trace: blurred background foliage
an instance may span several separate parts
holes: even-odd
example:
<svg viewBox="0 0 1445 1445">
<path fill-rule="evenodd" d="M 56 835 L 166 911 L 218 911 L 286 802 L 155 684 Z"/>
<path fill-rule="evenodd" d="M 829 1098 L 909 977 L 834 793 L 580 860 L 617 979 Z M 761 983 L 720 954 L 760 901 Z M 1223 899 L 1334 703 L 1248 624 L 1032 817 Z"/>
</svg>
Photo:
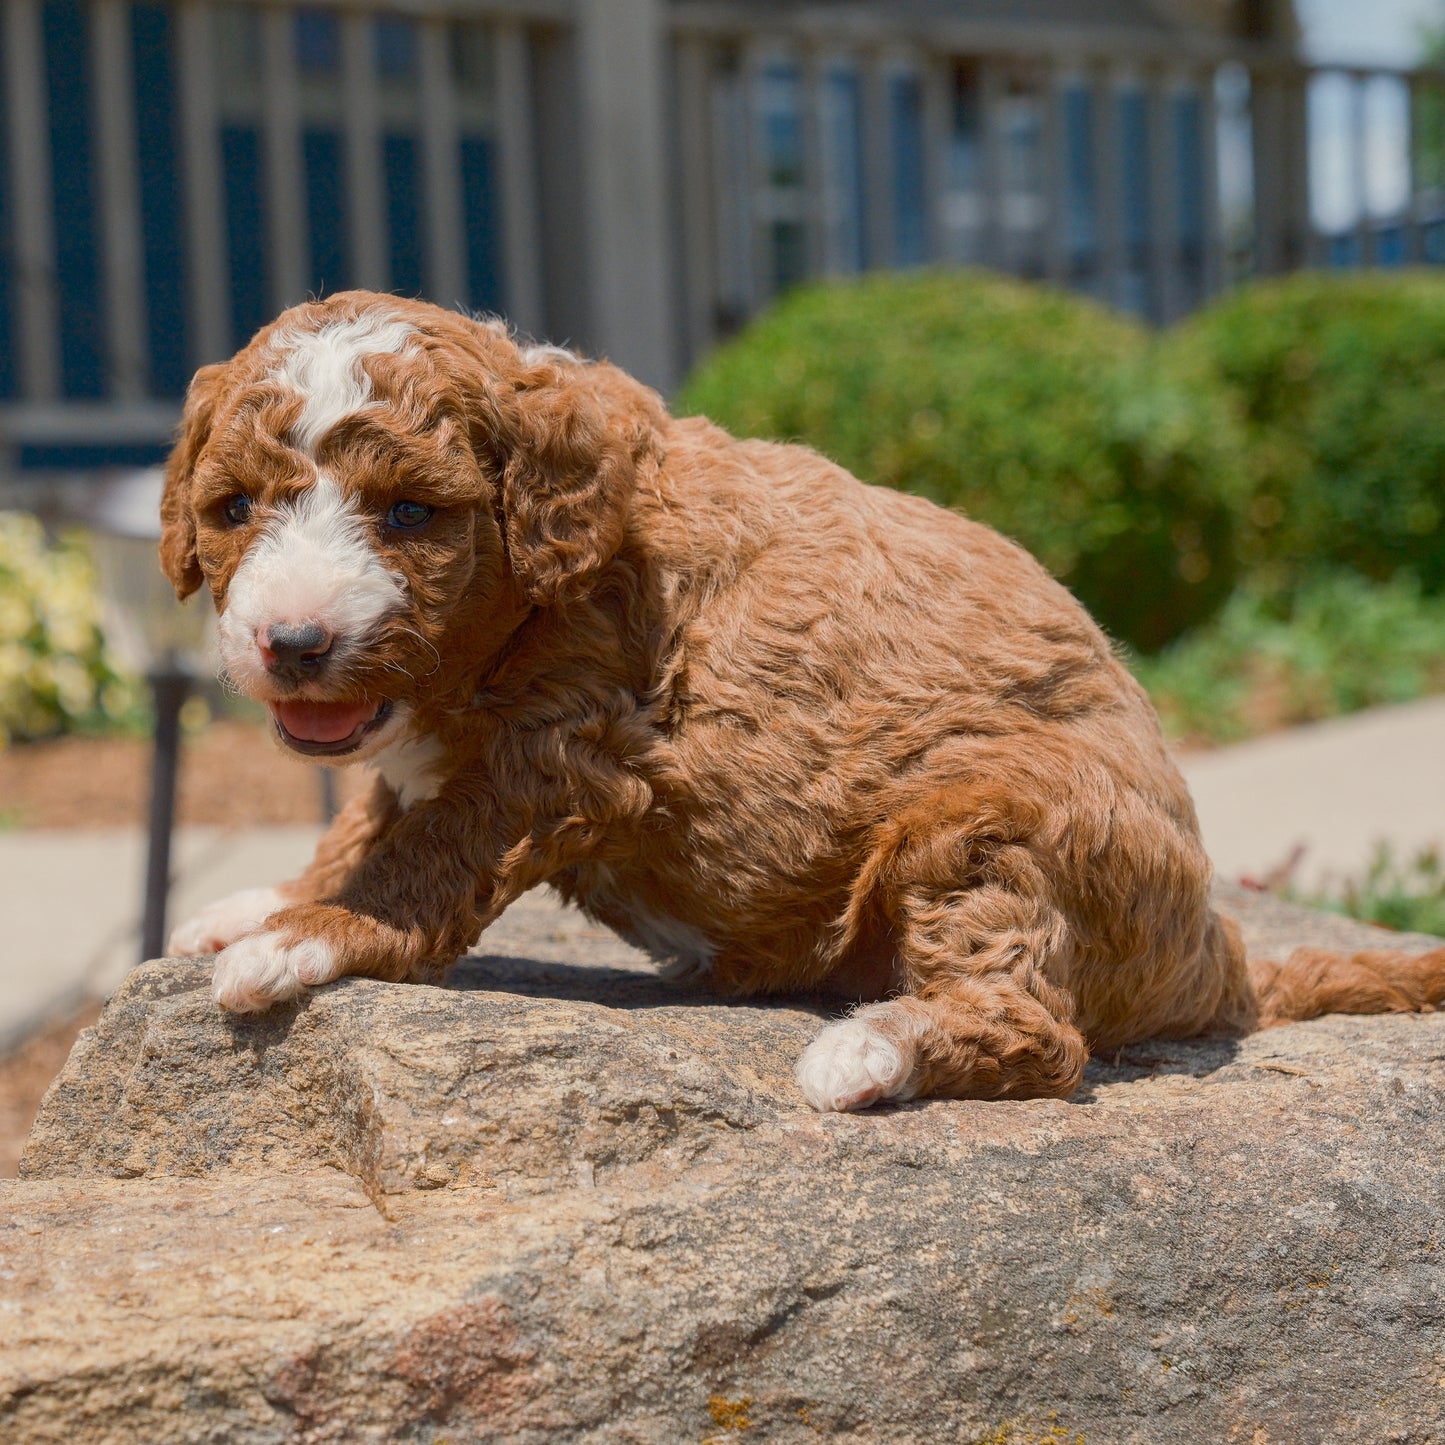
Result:
<svg viewBox="0 0 1445 1445">
<path fill-rule="evenodd" d="M 1226 399 L 1243 428 L 1249 472 L 1244 505 L 1236 514 L 1235 553 L 1244 571 L 1272 590 L 1293 590 L 1323 567 L 1346 567 L 1378 582 L 1411 571 L 1430 594 L 1445 588 L 1445 281 L 1429 271 L 1391 275 L 1377 272 L 1342 277 L 1310 272 L 1240 290 L 1176 327 L 1158 348 L 1169 368 L 1185 365 Z"/>
<path fill-rule="evenodd" d="M 736 433 L 806 442 L 866 480 L 916 492 L 994 526 L 1030 549 L 1117 637 L 1145 650 L 1155 649 L 1216 612 L 1234 586 L 1233 496 L 1244 474 L 1242 438 L 1219 391 L 1159 365 L 1147 329 L 1080 297 L 980 272 L 887 275 L 795 291 L 703 366 L 684 387 L 678 409 L 703 413 Z"/>
<path fill-rule="evenodd" d="M 686 383 L 677 410 L 704 413 L 735 432 L 809 443 L 866 479 L 926 495 L 997 527 L 1040 557 L 1121 642 L 1174 737 L 1212 743 L 1445 689 L 1445 277 L 1411 273 L 1307 274 L 1242 287 L 1165 333 L 1153 333 L 1082 298 L 978 272 L 916 273 L 797 290 L 715 355 Z"/>
</svg>

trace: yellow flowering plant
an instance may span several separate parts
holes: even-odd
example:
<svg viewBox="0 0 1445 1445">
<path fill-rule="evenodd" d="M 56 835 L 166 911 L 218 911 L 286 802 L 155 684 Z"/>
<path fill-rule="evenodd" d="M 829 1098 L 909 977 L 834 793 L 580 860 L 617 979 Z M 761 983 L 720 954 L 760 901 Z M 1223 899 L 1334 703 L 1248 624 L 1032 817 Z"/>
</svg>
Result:
<svg viewBox="0 0 1445 1445">
<path fill-rule="evenodd" d="M 52 540 L 35 517 L 19 512 L 0 512 L 0 745 L 70 731 L 135 725 L 141 704 L 140 689 L 115 666 L 105 647 L 94 570 L 82 537 L 71 533 Z"/>
</svg>

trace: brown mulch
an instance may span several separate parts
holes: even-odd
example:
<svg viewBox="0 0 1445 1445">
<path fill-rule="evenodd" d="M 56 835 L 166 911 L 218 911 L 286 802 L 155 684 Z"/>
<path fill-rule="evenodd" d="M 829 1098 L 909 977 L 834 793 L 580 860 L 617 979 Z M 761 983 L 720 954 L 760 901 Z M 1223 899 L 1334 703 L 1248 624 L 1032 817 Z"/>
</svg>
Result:
<svg viewBox="0 0 1445 1445">
<path fill-rule="evenodd" d="M 111 828 L 144 823 L 147 814 L 150 772 L 150 745 L 148 739 L 120 737 L 67 737 L 16 745 L 0 752 L 0 824 L 8 828 Z M 321 822 L 320 768 L 284 753 L 271 739 L 264 721 L 217 720 L 185 738 L 182 749 L 177 805 L 178 823 L 233 827 Z M 344 801 L 361 783 L 354 769 L 336 773 L 339 798 Z"/>
<path fill-rule="evenodd" d="M 100 1012 L 100 1003 L 89 1003 L 75 1013 L 52 1022 L 0 1061 L 0 1178 L 15 1178 L 23 1144 L 47 1088 L 64 1063 L 79 1032 L 94 1023 Z"/>
</svg>

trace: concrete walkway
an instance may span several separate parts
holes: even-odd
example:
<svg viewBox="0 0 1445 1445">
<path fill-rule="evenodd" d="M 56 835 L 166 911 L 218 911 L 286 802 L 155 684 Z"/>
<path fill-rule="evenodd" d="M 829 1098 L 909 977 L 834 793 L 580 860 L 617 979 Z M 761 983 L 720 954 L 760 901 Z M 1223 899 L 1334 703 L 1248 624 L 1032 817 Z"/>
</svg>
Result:
<svg viewBox="0 0 1445 1445">
<path fill-rule="evenodd" d="M 40 1022 L 91 997 L 105 997 L 138 960 L 145 853 L 144 832 L 140 828 L 107 830 L 29 830 L 0 833 L 0 906 L 7 921 L 0 947 L 0 1054 Z M 180 828 L 173 842 L 173 886 L 169 920 L 178 921 L 207 901 L 239 888 L 262 885 L 296 873 L 309 859 L 321 830 L 316 827 L 283 827 L 230 832 L 212 828 Z"/>
<path fill-rule="evenodd" d="M 1220 876 L 1232 879 L 1265 874 L 1286 862 L 1297 848 L 1304 848 L 1293 877 L 1298 886 L 1309 889 L 1362 871 L 1381 842 L 1402 858 L 1429 844 L 1445 844 L 1445 697 L 1319 723 L 1212 752 L 1179 759 L 1196 802 L 1205 841 Z"/>
<path fill-rule="evenodd" d="M 1361 872 L 1377 842 L 1386 840 L 1401 854 L 1445 839 L 1445 704 L 1445 698 L 1335 720 L 1180 761 L 1196 798 L 1207 846 L 1222 877 L 1259 876 L 1284 862 L 1301 844 L 1305 850 L 1294 879 L 1307 888 L 1325 877 Z M 0 1054 L 42 1020 L 90 996 L 105 996 L 136 960 L 145 841 L 139 830 L 0 832 L 0 903 L 6 923 L 0 950 Z M 309 857 L 319 830 L 304 827 L 245 830 L 182 829 L 176 839 L 172 921 L 225 892 L 293 876 Z"/>
</svg>

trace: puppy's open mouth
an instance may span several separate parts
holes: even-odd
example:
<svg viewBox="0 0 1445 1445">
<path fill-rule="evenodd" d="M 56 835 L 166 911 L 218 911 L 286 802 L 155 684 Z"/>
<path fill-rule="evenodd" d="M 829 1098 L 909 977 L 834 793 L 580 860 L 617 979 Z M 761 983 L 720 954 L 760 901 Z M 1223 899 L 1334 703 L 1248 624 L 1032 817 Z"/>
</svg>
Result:
<svg viewBox="0 0 1445 1445">
<path fill-rule="evenodd" d="M 392 702 L 384 700 L 353 702 L 277 701 L 268 703 L 279 737 L 291 749 L 311 756 L 339 756 L 355 750 L 370 735 L 383 725 L 392 711 Z"/>
</svg>

